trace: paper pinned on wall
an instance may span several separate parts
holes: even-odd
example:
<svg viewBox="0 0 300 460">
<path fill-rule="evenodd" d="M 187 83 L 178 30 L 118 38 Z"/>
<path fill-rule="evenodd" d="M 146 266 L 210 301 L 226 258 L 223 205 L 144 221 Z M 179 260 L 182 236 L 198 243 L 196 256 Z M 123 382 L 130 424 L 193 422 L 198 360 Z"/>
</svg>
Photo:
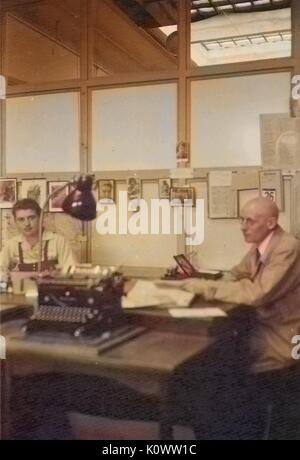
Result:
<svg viewBox="0 0 300 460">
<path fill-rule="evenodd" d="M 232 190 L 230 187 L 209 187 L 209 218 L 214 219 L 223 218 L 230 218 L 230 219 L 238 217 L 238 208 L 237 191 Z"/>
<path fill-rule="evenodd" d="M 194 294 L 175 288 L 167 288 L 157 287 L 154 282 L 146 280 L 138 280 L 133 288 L 129 292 L 126 297 L 122 297 L 122 307 L 126 309 L 135 308 L 140 308 L 154 306 L 188 307 L 193 299 L 194 298 Z"/>
<path fill-rule="evenodd" d="M 209 174 L 209 182 L 211 187 L 232 187 L 232 180 L 233 176 L 232 171 L 226 171 L 211 171 Z"/>
<path fill-rule="evenodd" d="M 238 195 L 237 191 L 233 189 L 232 184 L 232 171 L 211 171 L 209 174 L 209 195 L 208 199 L 209 209 L 209 218 L 213 219 L 224 218 L 238 218 Z"/>
<path fill-rule="evenodd" d="M 259 187 L 259 179 L 258 170 L 246 170 L 242 171 L 233 171 L 232 180 L 232 188 L 235 190 L 247 190 L 258 189 Z"/>
<path fill-rule="evenodd" d="M 260 116 L 261 128 L 261 140 L 262 162 L 264 168 L 274 169 L 289 170 L 300 169 L 300 119 L 295 117 L 293 118 L 286 114 L 264 114 Z"/>
</svg>

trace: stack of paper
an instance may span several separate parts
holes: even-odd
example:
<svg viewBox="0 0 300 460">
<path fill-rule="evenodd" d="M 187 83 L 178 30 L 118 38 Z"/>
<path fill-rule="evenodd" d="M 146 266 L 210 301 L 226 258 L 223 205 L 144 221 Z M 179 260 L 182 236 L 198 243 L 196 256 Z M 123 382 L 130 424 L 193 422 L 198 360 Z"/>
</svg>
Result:
<svg viewBox="0 0 300 460">
<path fill-rule="evenodd" d="M 123 308 L 141 308 L 151 306 L 188 307 L 193 299 L 194 298 L 194 294 L 175 288 L 164 288 L 156 286 L 153 281 L 138 280 L 133 288 L 129 292 L 126 297 L 122 297 L 122 304 Z"/>
<path fill-rule="evenodd" d="M 226 317 L 228 316 L 222 309 L 214 307 L 209 307 L 207 308 L 196 308 L 184 309 L 178 308 L 180 309 L 172 309 L 174 308 L 169 309 L 169 312 L 171 316 L 178 318 L 209 318 L 222 317 Z"/>
</svg>

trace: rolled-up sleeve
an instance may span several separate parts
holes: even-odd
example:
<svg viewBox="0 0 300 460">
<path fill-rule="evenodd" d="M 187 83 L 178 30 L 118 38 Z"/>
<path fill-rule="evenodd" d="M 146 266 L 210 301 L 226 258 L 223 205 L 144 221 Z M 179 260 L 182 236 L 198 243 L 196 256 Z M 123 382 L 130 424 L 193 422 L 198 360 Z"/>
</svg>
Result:
<svg viewBox="0 0 300 460">
<path fill-rule="evenodd" d="M 2 250 L 0 254 L 0 272 L 7 272 L 10 270 L 12 261 L 11 258 L 11 253 L 10 246 L 11 245 L 7 244 L 2 248 Z"/>
</svg>

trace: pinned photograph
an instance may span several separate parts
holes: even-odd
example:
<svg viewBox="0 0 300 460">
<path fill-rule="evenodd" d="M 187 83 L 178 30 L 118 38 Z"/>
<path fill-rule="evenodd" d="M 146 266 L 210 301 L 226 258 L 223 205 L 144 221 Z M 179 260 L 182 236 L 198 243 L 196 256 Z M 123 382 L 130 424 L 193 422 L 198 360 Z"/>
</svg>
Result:
<svg viewBox="0 0 300 460">
<path fill-rule="evenodd" d="M 42 208 L 46 200 L 46 180 L 44 179 L 25 179 L 27 180 L 22 180 L 21 195 L 23 199 L 25 198 L 29 198 L 35 200 Z"/>
<path fill-rule="evenodd" d="M 50 199 L 49 204 L 49 212 L 63 212 L 62 205 L 66 197 L 69 193 L 69 187 L 64 188 L 64 189 L 57 193 Z M 55 192 L 56 192 L 62 187 L 68 183 L 65 181 L 57 181 L 55 182 L 48 182 L 48 189 L 49 195 L 50 195 Z"/>
<path fill-rule="evenodd" d="M 137 200 L 141 198 L 141 180 L 135 177 L 129 177 L 127 180 L 127 187 L 128 199 L 129 201 L 133 200 Z"/>
<path fill-rule="evenodd" d="M 15 179 L 0 179 L 0 208 L 3 209 L 8 208 L 12 208 L 17 199 L 17 180 Z"/>
<path fill-rule="evenodd" d="M 189 160 L 189 154 L 188 143 L 186 142 L 181 141 L 177 143 L 176 150 L 176 159 L 178 163 L 184 162 L 188 162 Z"/>
<path fill-rule="evenodd" d="M 159 179 L 159 198 L 162 199 L 170 199 L 171 181 L 171 179 Z"/>
<path fill-rule="evenodd" d="M 115 198 L 114 187 L 114 180 L 99 180 L 98 183 L 98 195 L 99 201 L 100 199 L 102 203 L 110 204 L 114 203 Z"/>
<path fill-rule="evenodd" d="M 195 192 L 194 188 L 190 187 L 173 187 L 169 190 L 171 190 L 170 197 L 171 202 L 170 205 L 173 206 L 194 206 L 195 198 Z"/>
</svg>

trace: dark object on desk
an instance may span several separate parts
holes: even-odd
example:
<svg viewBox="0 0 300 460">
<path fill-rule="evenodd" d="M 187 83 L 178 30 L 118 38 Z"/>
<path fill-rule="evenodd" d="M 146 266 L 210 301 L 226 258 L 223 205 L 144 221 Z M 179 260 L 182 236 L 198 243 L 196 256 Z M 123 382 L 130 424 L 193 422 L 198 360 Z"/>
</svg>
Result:
<svg viewBox="0 0 300 460">
<path fill-rule="evenodd" d="M 214 280 L 220 279 L 222 276 L 222 272 L 214 270 L 206 270 L 200 271 L 195 269 L 195 268 L 186 257 L 186 256 L 182 254 L 173 257 L 177 261 L 178 266 L 168 270 L 162 279 L 169 280 L 180 280 L 188 278 L 198 278 Z M 180 266 L 181 271 L 182 272 L 178 271 Z"/>
<path fill-rule="evenodd" d="M 125 316 L 122 310 L 121 303 L 121 299 L 123 292 L 123 278 L 118 272 L 95 279 L 89 278 L 84 279 L 68 277 L 42 279 L 38 281 L 38 307 L 37 311 L 30 319 L 25 326 L 24 329 L 27 334 L 54 333 L 66 333 L 75 338 L 96 338 L 111 334 L 111 331 L 124 326 L 125 322 Z"/>
<path fill-rule="evenodd" d="M 166 273 L 164 275 L 161 279 L 166 280 L 183 280 L 187 278 L 187 275 L 179 271 L 178 267 L 177 266 L 172 268 L 167 269 Z"/>
<path fill-rule="evenodd" d="M 178 265 L 186 276 L 186 277 L 197 278 L 202 278 L 207 279 L 216 280 L 222 277 L 222 272 L 215 270 L 197 270 L 191 263 L 184 254 L 180 254 L 180 255 L 173 256 Z"/>
</svg>

